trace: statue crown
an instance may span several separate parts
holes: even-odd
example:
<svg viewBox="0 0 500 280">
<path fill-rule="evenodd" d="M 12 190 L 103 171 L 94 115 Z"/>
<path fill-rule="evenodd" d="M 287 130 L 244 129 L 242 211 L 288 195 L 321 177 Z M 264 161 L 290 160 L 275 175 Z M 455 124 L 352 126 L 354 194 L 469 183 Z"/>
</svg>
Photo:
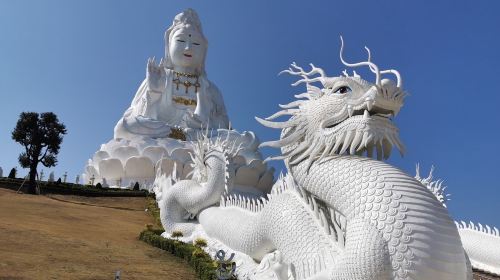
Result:
<svg viewBox="0 0 500 280">
<path fill-rule="evenodd" d="M 192 25 L 202 33 L 202 28 L 200 20 L 197 13 L 193 9 L 189 8 L 175 16 L 172 26 L 185 25 Z"/>
</svg>

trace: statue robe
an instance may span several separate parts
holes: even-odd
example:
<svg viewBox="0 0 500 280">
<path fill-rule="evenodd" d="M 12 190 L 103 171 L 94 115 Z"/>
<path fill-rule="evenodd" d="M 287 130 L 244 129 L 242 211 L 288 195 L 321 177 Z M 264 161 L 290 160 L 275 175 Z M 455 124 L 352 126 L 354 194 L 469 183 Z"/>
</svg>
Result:
<svg viewBox="0 0 500 280">
<path fill-rule="evenodd" d="M 159 92 L 151 91 L 148 87 L 146 78 L 141 84 L 130 106 L 124 114 L 123 118 L 119 121 L 115 127 L 115 138 L 123 138 L 128 139 L 137 136 L 147 136 L 155 138 L 160 138 L 167 137 L 170 132 L 171 127 L 198 129 L 209 127 L 210 128 L 228 128 L 229 123 L 223 99 L 217 87 L 208 80 L 205 75 L 199 76 L 200 87 L 195 95 L 186 95 L 181 97 L 189 99 L 196 99 L 196 106 L 180 104 L 173 101 L 173 71 L 170 69 L 166 69 L 166 84 L 163 92 Z"/>
</svg>

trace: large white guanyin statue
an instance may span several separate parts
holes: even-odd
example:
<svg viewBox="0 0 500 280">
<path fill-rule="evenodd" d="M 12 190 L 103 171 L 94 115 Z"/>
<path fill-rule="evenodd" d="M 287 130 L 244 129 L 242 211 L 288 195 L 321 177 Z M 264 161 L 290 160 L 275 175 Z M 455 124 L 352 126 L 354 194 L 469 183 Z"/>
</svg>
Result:
<svg viewBox="0 0 500 280">
<path fill-rule="evenodd" d="M 179 128 L 190 136 L 194 136 L 191 132 L 206 126 L 213 128 L 228 128 L 229 122 L 222 97 L 216 86 L 208 80 L 204 67 L 208 43 L 202 32 L 201 24 L 195 11 L 189 9 L 177 15 L 172 24 L 165 33 L 165 58 L 161 59 L 158 66 L 153 58 L 148 60 L 146 77 L 139 88 L 130 106 L 126 111 L 123 117 L 115 127 L 115 139 L 119 138 L 130 139 L 138 136 L 161 137 L 167 137 L 171 132 L 172 128 Z"/>
<path fill-rule="evenodd" d="M 274 170 L 267 168 L 258 150 L 259 141 L 252 132 L 239 133 L 229 128 L 229 121 L 222 96 L 217 87 L 208 80 L 205 70 L 205 64 L 208 42 L 203 34 L 201 23 L 195 11 L 190 8 L 175 17 L 172 24 L 165 32 L 165 56 L 157 64 L 154 58 L 148 60 L 145 80 L 141 83 L 129 107 L 116 125 L 114 131 L 114 139 L 102 145 L 88 162 L 85 168 L 84 179 L 86 183 L 106 182 L 112 187 L 129 187 L 137 182 L 144 188 L 151 188 L 157 171 L 163 174 L 171 174 L 174 169 L 178 178 L 191 178 L 192 160 L 190 155 L 193 145 L 200 133 L 212 133 L 225 138 L 240 149 L 238 162 L 235 166 L 235 182 L 244 192 L 257 194 L 268 191 L 272 184 Z"/>
</svg>

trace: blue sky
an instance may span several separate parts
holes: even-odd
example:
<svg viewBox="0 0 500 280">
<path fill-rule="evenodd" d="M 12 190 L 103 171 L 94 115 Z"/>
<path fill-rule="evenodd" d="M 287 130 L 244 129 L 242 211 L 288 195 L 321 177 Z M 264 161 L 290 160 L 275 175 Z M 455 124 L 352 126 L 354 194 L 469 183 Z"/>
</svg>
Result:
<svg viewBox="0 0 500 280">
<path fill-rule="evenodd" d="M 437 177 L 444 179 L 452 196 L 448 206 L 454 218 L 500 226 L 500 163 L 500 119 L 498 115 L 500 100 L 500 85 L 497 74 L 500 61 L 500 19 L 497 14 L 500 1 L 442 1 L 438 2 L 407 1 L 221 1 L 0 1 L 0 94 L 2 102 L 0 129 L 0 165 L 6 174 L 13 166 L 18 166 L 17 158 L 22 146 L 12 142 L 10 134 L 21 111 L 54 111 L 67 126 L 68 134 L 64 139 L 57 167 L 53 168 L 59 177 L 67 170 L 72 181 L 99 146 L 113 137 L 113 127 L 129 105 L 138 86 L 144 77 L 148 57 L 163 55 L 163 34 L 175 15 L 188 7 L 196 8 L 201 18 L 205 34 L 209 41 L 207 68 L 209 78 L 221 88 L 233 127 L 239 130 L 252 130 L 263 140 L 276 139 L 277 131 L 263 127 L 254 120 L 254 116 L 269 116 L 278 109 L 277 104 L 292 101 L 292 95 L 304 89 L 289 87 L 294 78 L 276 75 L 293 61 L 301 65 L 312 63 L 325 69 L 328 75 L 339 75 L 343 69 L 338 58 L 339 35 L 343 35 L 346 42 L 346 56 L 352 61 L 365 59 L 363 45 L 371 48 L 374 61 L 382 68 L 395 68 L 402 73 L 406 90 L 411 93 L 396 120 L 408 152 L 402 159 L 396 152 L 390 162 L 413 175 L 417 161 L 426 172 L 434 163 Z M 275 154 L 276 150 L 264 149 L 264 155 Z M 362 71 L 370 81 L 374 76 Z M 278 169 L 281 163 L 273 163 Z"/>
</svg>

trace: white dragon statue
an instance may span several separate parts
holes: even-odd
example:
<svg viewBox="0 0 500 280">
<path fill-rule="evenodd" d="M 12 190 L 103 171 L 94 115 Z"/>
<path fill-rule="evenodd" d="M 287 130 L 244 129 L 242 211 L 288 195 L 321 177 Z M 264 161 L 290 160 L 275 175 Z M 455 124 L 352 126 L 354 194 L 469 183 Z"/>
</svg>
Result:
<svg viewBox="0 0 500 280">
<path fill-rule="evenodd" d="M 270 194 L 263 198 L 231 192 L 231 160 L 238 152 L 238 147 L 231 146 L 230 141 L 202 139 L 193 154 L 194 175 L 192 180 L 172 181 L 171 177 L 157 176 L 155 187 L 163 224 L 167 234 L 180 229 L 186 236 L 201 232 L 208 238 L 259 263 L 250 274 L 239 275 L 241 279 L 329 279 L 333 280 L 424 279 L 472 279 L 472 268 L 458 229 L 471 231 L 470 235 L 487 233 L 499 245 L 498 231 L 487 230 L 475 231 L 464 225 L 457 227 L 444 205 L 446 199 L 440 182 L 432 182 L 432 176 L 422 179 L 419 175 L 415 178 L 382 161 L 390 156 L 393 146 L 404 154 L 404 148 L 392 119 L 402 107 L 405 96 L 400 75 L 396 70 L 381 70 L 372 62 L 368 48 L 368 61 L 351 64 L 343 60 L 343 40 L 339 59 L 348 67 L 366 67 L 375 74 L 375 83 L 368 82 L 355 73 L 351 76 L 327 77 L 323 70 L 311 64 L 312 70 L 307 72 L 295 64 L 285 72 L 302 78 L 292 85 L 305 83 L 308 91 L 296 96 L 297 100 L 281 106 L 283 110 L 266 119 L 256 119 L 265 126 L 282 130 L 280 140 L 262 143 L 261 146 L 281 148 L 282 155 L 270 159 L 285 161 L 289 173 L 277 180 Z M 486 263 L 492 258 L 488 256 L 476 262 L 484 268 L 497 269 L 498 265 Z M 396 78 L 396 82 L 381 77 L 392 73 Z M 272 120 L 287 115 L 292 116 L 287 120 L 279 122 Z"/>
</svg>

